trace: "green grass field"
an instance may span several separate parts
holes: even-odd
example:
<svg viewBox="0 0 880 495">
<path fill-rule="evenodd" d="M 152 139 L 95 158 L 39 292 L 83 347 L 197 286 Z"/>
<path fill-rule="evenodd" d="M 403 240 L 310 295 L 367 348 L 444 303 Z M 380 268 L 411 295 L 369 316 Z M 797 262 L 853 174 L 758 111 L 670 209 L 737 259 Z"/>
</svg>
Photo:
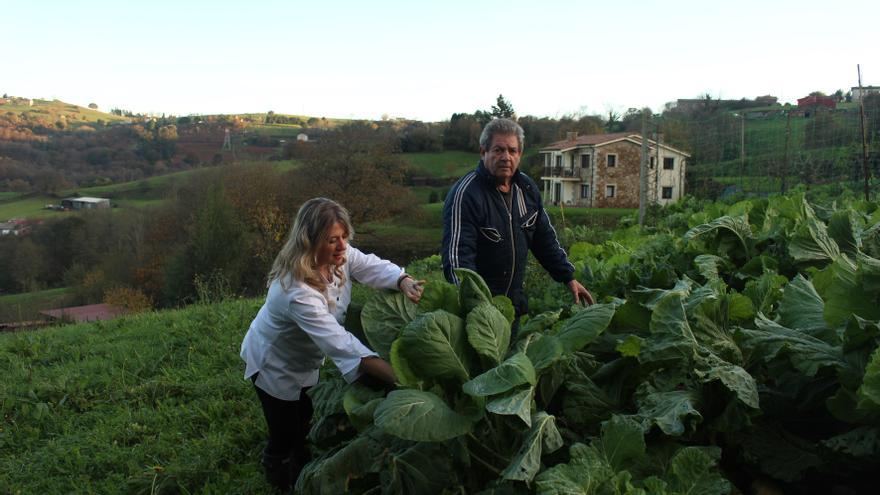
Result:
<svg viewBox="0 0 880 495">
<path fill-rule="evenodd" d="M 240 300 L 211 306 L 192 306 L 186 310 L 144 314 L 100 323 L 75 325 L 0 335 L 0 358 L 4 375 L 0 389 L 0 493 L 47 494 L 130 493 L 271 493 L 263 480 L 259 461 L 266 433 L 263 416 L 252 387 L 242 377 L 244 368 L 238 354 L 242 337 L 262 301 Z"/>
<path fill-rule="evenodd" d="M 38 311 L 68 306 L 72 295 L 69 288 L 57 288 L 27 293 L 0 296 L 0 322 L 10 322 L 40 319 Z"/>
<path fill-rule="evenodd" d="M 480 154 L 460 151 L 447 151 L 443 152 L 407 153 L 403 155 L 415 170 L 427 176 L 436 177 L 460 177 L 475 167 L 479 159 Z"/>
<path fill-rule="evenodd" d="M 0 221 L 4 221 L 15 218 L 26 219 L 39 219 L 59 217 L 69 213 L 44 209 L 45 204 L 59 203 L 59 199 L 41 195 L 39 196 L 30 196 L 26 198 L 4 202 L 0 202 Z"/>
</svg>

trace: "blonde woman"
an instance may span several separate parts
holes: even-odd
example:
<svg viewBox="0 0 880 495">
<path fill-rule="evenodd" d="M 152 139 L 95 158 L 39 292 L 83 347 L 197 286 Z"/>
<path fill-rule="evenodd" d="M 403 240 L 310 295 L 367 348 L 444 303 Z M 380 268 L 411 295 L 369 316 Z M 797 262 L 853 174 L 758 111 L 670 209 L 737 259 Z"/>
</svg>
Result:
<svg viewBox="0 0 880 495">
<path fill-rule="evenodd" d="M 267 422 L 269 439 L 262 460 L 268 483 L 283 489 L 289 487 L 309 458 L 306 438 L 312 413 L 312 403 L 305 391 L 317 383 L 320 368 L 326 356 L 331 359 L 349 383 L 365 373 L 393 385 L 396 379 L 389 364 L 368 348 L 342 326 L 351 297 L 352 279 L 376 289 L 400 289 L 411 301 L 418 302 L 422 294 L 421 282 L 415 280 L 393 263 L 362 252 L 349 244 L 354 233 L 347 211 L 336 202 L 325 198 L 314 198 L 303 204 L 299 210 L 287 241 L 276 258 L 268 277 L 268 294 L 264 304 L 251 324 L 242 343 L 240 355 L 246 363 L 245 377 L 253 382 Z"/>
</svg>

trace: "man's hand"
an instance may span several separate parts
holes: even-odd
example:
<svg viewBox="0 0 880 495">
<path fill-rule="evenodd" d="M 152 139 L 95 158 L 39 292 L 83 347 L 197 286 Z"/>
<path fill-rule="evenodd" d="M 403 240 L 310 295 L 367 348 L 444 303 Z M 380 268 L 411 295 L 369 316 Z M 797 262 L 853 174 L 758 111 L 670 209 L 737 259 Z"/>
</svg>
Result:
<svg viewBox="0 0 880 495">
<path fill-rule="evenodd" d="M 574 296 L 575 304 L 582 304 L 591 305 L 595 303 L 595 301 L 591 293 L 581 284 L 576 280 L 572 280 L 567 284 L 569 289 Z"/>
</svg>

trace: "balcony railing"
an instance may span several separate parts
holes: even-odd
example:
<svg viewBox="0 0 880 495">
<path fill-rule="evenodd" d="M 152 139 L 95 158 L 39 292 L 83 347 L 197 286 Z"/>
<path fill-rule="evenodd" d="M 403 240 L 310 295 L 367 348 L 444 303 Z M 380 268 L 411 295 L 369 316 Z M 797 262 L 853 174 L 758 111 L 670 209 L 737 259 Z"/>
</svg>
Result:
<svg viewBox="0 0 880 495">
<path fill-rule="evenodd" d="M 575 178 L 585 180 L 589 179 L 590 168 L 577 168 L 573 169 L 569 167 L 544 167 L 543 175 L 545 177 Z"/>
</svg>

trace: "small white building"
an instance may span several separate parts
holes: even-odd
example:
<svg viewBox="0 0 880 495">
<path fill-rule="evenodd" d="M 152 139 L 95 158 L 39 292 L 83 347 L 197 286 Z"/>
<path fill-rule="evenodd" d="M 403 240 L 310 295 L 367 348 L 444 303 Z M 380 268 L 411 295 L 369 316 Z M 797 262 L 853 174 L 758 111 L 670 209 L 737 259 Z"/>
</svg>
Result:
<svg viewBox="0 0 880 495">
<path fill-rule="evenodd" d="M 73 197 L 62 199 L 61 204 L 63 208 L 73 210 L 91 209 L 110 208 L 110 200 L 106 198 L 86 197 Z"/>
<path fill-rule="evenodd" d="M 864 86 L 860 87 L 851 87 L 852 102 L 858 103 L 865 97 L 871 94 L 880 94 L 880 86 Z"/>
<path fill-rule="evenodd" d="M 297 142 L 298 141 L 307 142 L 309 139 L 307 134 L 303 133 L 299 133 L 296 137 Z"/>
</svg>

